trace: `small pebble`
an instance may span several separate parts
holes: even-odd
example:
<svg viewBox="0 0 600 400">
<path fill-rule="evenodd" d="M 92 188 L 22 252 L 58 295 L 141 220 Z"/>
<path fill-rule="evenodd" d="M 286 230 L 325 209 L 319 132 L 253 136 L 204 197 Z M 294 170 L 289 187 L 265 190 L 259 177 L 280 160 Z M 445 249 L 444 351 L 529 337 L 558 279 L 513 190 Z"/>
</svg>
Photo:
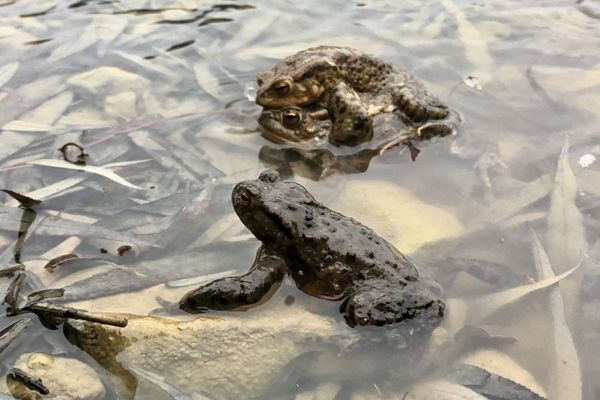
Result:
<svg viewBox="0 0 600 400">
<path fill-rule="evenodd" d="M 580 157 L 578 163 L 580 167 L 585 168 L 589 167 L 590 166 L 596 161 L 596 157 L 592 154 L 587 153 Z"/>
</svg>

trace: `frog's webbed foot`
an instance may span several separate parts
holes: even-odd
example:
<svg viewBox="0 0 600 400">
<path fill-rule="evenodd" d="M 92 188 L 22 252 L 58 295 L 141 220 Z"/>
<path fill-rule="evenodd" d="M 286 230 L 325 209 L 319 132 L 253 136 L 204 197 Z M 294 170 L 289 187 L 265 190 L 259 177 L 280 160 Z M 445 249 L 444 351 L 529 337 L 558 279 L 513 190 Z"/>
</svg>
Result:
<svg viewBox="0 0 600 400">
<path fill-rule="evenodd" d="M 325 93 L 323 98 L 323 102 L 329 113 L 333 124 L 329 138 L 330 142 L 335 145 L 347 145 L 351 146 L 372 140 L 373 135 L 373 126 L 372 118 L 367 109 L 360 99 L 357 93 L 350 87 L 344 83 L 339 83 Z"/>
<path fill-rule="evenodd" d="M 445 303 L 427 290 L 416 285 L 411 285 L 404 287 L 393 286 L 392 282 L 377 281 L 360 287 L 348 297 L 341 307 L 341 311 L 344 315 L 348 326 L 365 325 L 372 325 L 379 326 L 407 321 L 411 321 L 411 328 L 428 331 L 439 324 L 444 314 Z"/>
<path fill-rule="evenodd" d="M 436 136 L 441 137 L 446 136 L 453 133 L 461 122 L 460 116 L 457 112 L 453 110 L 449 110 L 448 115 L 443 119 L 430 121 L 422 125 L 417 128 L 417 137 L 421 139 L 429 139 Z"/>
<path fill-rule="evenodd" d="M 209 309 L 220 310 L 228 310 L 237 308 L 241 306 L 257 303 L 269 292 L 273 285 L 281 281 L 287 270 L 287 266 L 281 257 L 262 247 L 258 251 L 253 265 L 249 272 L 241 276 L 226 277 L 213 281 L 187 293 L 179 302 L 179 308 L 187 312 L 196 313 Z"/>
</svg>

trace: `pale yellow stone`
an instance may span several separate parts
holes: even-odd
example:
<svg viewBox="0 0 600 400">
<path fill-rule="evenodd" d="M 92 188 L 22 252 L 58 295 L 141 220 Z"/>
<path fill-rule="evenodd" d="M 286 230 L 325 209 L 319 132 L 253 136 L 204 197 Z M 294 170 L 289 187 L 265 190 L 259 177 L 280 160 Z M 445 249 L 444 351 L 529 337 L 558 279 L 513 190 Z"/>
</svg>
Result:
<svg viewBox="0 0 600 400">
<path fill-rule="evenodd" d="M 242 399 L 249 398 L 258 398 L 275 382 L 280 379 L 279 374 L 288 363 L 303 353 L 322 350 L 336 330 L 336 320 L 309 312 L 300 307 L 282 306 L 265 309 L 249 318 L 243 313 L 230 313 L 224 318 L 200 317 L 187 322 L 175 321 L 151 317 L 131 318 L 127 327 L 122 329 L 95 324 L 84 323 L 85 333 L 78 336 L 80 346 L 105 366 L 119 368 L 119 364 L 134 374 L 148 374 L 159 377 L 166 383 L 191 396 L 195 393 L 203 393 L 212 398 Z"/>
<path fill-rule="evenodd" d="M 331 204 L 331 208 L 345 215 L 353 218 L 372 229 L 403 252 L 412 253 L 425 244 L 447 238 L 460 236 L 464 229 L 460 221 L 448 211 L 431 205 L 421 200 L 409 191 L 391 182 L 375 180 L 354 180 L 347 183 L 341 190 L 335 201 Z"/>
<path fill-rule="evenodd" d="M 114 95 L 110 95 L 105 98 L 104 107 L 105 112 L 112 117 L 131 118 L 135 117 L 136 113 L 136 94 L 131 91 L 124 91 L 126 92 L 121 92 Z"/>
<path fill-rule="evenodd" d="M 513 136 L 508 138 L 499 139 L 497 143 L 498 147 L 498 151 L 502 160 L 506 163 L 517 160 L 522 155 L 524 146 L 522 140 L 520 142 L 516 136 Z"/>
<path fill-rule="evenodd" d="M 39 369 L 43 369 L 47 368 L 53 364 L 55 360 L 53 356 L 49 354 L 45 353 L 34 353 L 29 356 L 26 362 L 27 366 L 33 370 Z"/>
<path fill-rule="evenodd" d="M 81 87 L 95 93 L 101 88 L 107 88 L 109 92 L 121 91 L 124 89 L 141 89 L 149 85 L 149 81 L 141 76 L 115 67 L 102 66 L 94 69 L 74 76 L 68 79 L 68 84 Z"/>
<path fill-rule="evenodd" d="M 49 389 L 50 397 L 54 400 L 96 400 L 103 399 L 105 395 L 105 388 L 93 368 L 78 360 L 55 356 L 45 353 L 27 353 L 20 356 L 14 365 L 37 378 L 41 379 L 45 387 Z M 36 392 L 25 388 L 22 384 L 15 382 L 10 382 L 9 387 L 18 398 L 29 399 L 42 399 Z"/>
</svg>

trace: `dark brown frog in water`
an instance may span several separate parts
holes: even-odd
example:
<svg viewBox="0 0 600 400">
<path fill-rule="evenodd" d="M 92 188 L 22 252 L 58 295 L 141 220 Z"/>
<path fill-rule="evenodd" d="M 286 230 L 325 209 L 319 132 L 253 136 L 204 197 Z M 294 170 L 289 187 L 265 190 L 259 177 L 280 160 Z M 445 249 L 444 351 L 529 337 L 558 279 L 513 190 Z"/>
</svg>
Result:
<svg viewBox="0 0 600 400">
<path fill-rule="evenodd" d="M 259 87 L 256 102 L 266 108 L 280 108 L 288 106 L 303 106 L 316 104 L 328 110 L 333 122 L 332 131 L 337 138 L 338 143 L 351 145 L 369 140 L 372 115 L 384 112 L 398 111 L 409 125 L 419 128 L 434 122 L 437 135 L 443 136 L 451 132 L 460 121 L 458 114 L 451 110 L 431 93 L 409 72 L 395 67 L 377 58 L 347 47 L 321 46 L 302 51 L 284 59 L 278 63 L 270 70 L 259 73 L 257 80 Z M 434 128 L 431 124 L 428 129 Z M 350 139 L 345 141 L 347 135 Z"/>
<path fill-rule="evenodd" d="M 207 308 L 225 310 L 259 302 L 287 273 L 291 274 L 299 288 L 311 295 L 330 300 L 343 300 L 340 309 L 349 325 L 384 325 L 413 320 L 415 329 L 428 330 L 436 326 L 443 317 L 445 304 L 438 296 L 439 286 L 421 276 L 415 265 L 390 244 L 370 229 L 356 221 L 329 209 L 315 200 L 302 185 L 292 182 L 283 182 L 275 171 L 267 170 L 255 180 L 241 182 L 233 189 L 232 200 L 235 211 L 244 224 L 263 243 L 249 272 L 244 275 L 223 278 L 204 285 L 186 294 L 180 302 L 180 308 L 189 312 L 200 312 Z"/>
</svg>

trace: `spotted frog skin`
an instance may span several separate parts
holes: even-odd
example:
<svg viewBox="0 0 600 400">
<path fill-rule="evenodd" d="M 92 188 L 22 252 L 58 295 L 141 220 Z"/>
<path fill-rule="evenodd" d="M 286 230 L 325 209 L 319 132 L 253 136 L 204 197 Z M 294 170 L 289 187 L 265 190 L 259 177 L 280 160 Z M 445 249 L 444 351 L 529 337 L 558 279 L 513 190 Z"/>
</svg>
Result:
<svg viewBox="0 0 600 400">
<path fill-rule="evenodd" d="M 286 274 L 290 273 L 299 288 L 310 295 L 329 300 L 342 300 L 340 309 L 348 325 L 374 325 L 379 326 L 410 321 L 416 329 L 430 330 L 440 322 L 444 314 L 445 304 L 438 296 L 439 286 L 421 276 L 415 265 L 389 243 L 365 226 L 318 203 L 304 187 L 296 183 L 282 181 L 276 171 L 268 170 L 260 174 L 259 179 L 241 182 L 233 189 L 232 200 L 235 211 L 246 227 L 263 243 L 250 270 L 245 275 L 222 278 L 204 285 L 186 294 L 180 302 L 180 308 L 188 312 L 201 312 L 206 309 L 228 310 L 259 302 Z"/>
<path fill-rule="evenodd" d="M 378 58 L 347 47 L 321 46 L 299 52 L 282 60 L 271 69 L 258 74 L 257 81 L 259 86 L 256 102 L 266 108 L 281 108 L 287 106 L 303 106 L 315 104 L 327 109 L 331 115 L 334 108 L 344 111 L 351 109 L 341 120 L 347 127 L 336 128 L 341 131 L 345 129 L 355 136 L 353 128 L 356 121 L 364 121 L 369 125 L 371 116 L 378 113 L 398 110 L 406 121 L 417 128 L 436 120 L 438 123 L 436 129 L 450 133 L 460 118 L 430 92 L 409 72 L 395 67 Z M 356 94 L 360 97 L 361 107 L 355 106 Z"/>
</svg>

